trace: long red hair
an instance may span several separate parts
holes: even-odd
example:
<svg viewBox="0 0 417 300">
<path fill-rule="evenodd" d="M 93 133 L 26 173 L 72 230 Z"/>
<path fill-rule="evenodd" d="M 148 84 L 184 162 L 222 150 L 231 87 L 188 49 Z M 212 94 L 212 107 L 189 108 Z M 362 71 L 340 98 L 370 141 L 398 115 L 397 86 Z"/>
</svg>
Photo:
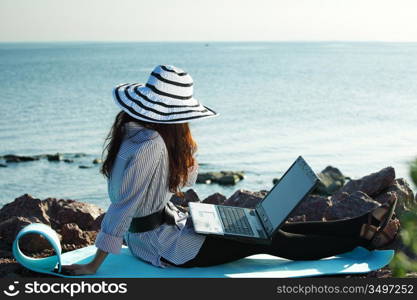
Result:
<svg viewBox="0 0 417 300">
<path fill-rule="evenodd" d="M 195 163 L 193 155 L 197 150 L 197 144 L 192 136 L 188 123 L 167 124 L 146 122 L 132 117 L 123 111 L 120 111 L 116 116 L 115 120 L 104 142 L 104 148 L 102 153 L 103 163 L 100 172 L 109 179 L 111 171 L 124 136 L 124 124 L 131 121 L 139 123 L 143 126 L 157 131 L 163 139 L 167 148 L 169 157 L 169 190 L 178 196 L 184 197 L 184 193 L 181 190 L 187 180 L 188 174 L 188 168 Z"/>
</svg>

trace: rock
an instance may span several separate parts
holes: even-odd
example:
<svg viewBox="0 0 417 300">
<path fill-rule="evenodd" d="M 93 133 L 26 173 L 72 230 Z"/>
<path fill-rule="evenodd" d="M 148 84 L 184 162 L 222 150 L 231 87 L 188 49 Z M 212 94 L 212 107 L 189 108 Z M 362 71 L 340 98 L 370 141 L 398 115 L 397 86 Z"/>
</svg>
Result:
<svg viewBox="0 0 417 300">
<path fill-rule="evenodd" d="M 188 207 L 188 203 L 191 202 L 200 202 L 200 200 L 196 192 L 192 189 L 188 189 L 184 194 L 184 198 L 179 197 L 174 194 L 171 198 L 170 200 L 173 204 L 177 206 Z"/>
<path fill-rule="evenodd" d="M 333 220 L 349 218 L 359 216 L 366 213 L 384 203 L 391 197 L 396 196 L 399 201 L 396 211 L 399 216 L 403 212 L 417 207 L 417 202 L 411 189 L 407 182 L 403 178 L 395 179 L 395 172 L 393 168 L 387 167 L 378 172 L 366 176 L 357 180 L 351 180 L 336 192 L 331 197 L 311 198 L 314 194 L 309 195 L 290 216 L 289 221 L 291 222 L 305 215 L 307 221 L 320 220 Z M 364 191 L 371 193 L 373 198 Z"/>
<path fill-rule="evenodd" d="M 0 167 L 8 167 L 7 164 L 0 163 Z"/>
<path fill-rule="evenodd" d="M 231 175 L 235 175 L 239 177 L 240 181 L 241 180 L 245 178 L 245 172 L 243 171 L 221 171 L 221 173 L 225 176 Z"/>
<path fill-rule="evenodd" d="M 42 252 L 48 250 L 53 250 L 52 246 L 51 245 L 48 240 L 47 240 L 42 236 L 38 234 L 25 234 L 20 240 L 19 246 L 21 250 L 26 252 L 29 254 Z"/>
<path fill-rule="evenodd" d="M 237 175 L 225 175 L 218 179 L 217 183 L 221 184 L 222 185 L 233 185 L 240 181 L 240 177 Z"/>
<path fill-rule="evenodd" d="M 264 195 L 264 193 L 260 192 L 252 192 L 247 190 L 241 189 L 238 190 L 234 192 L 228 199 L 224 201 L 224 205 L 235 206 L 249 208 L 255 208 L 258 203 L 263 199 Z"/>
<path fill-rule="evenodd" d="M 196 182 L 199 183 L 217 183 L 223 185 L 232 185 L 245 178 L 244 171 L 237 172 L 233 171 L 221 171 L 219 172 L 212 172 L 200 173 L 198 174 Z"/>
<path fill-rule="evenodd" d="M 62 247 L 63 251 L 70 251 L 78 249 L 76 248 L 78 247 L 74 244 L 63 244 Z"/>
<path fill-rule="evenodd" d="M 102 163 L 102 160 L 97 158 L 93 160 L 93 164 L 98 164 Z"/>
<path fill-rule="evenodd" d="M 48 208 L 48 213 L 51 217 L 56 225 L 57 226 L 68 223 L 77 223 L 80 228 L 84 230 L 89 230 L 96 218 L 98 218 L 104 211 L 96 205 L 91 204 L 77 201 L 69 199 L 68 200 L 52 198 L 48 198 L 43 200 L 46 204 Z"/>
<path fill-rule="evenodd" d="M 13 201 L 13 202 L 5 204 L 0 211 L 0 222 L 1 222 L 11 217 L 17 216 L 29 218 L 32 217 L 38 218 L 39 222 L 49 225 L 51 225 L 49 217 L 47 213 L 47 207 L 44 202 L 39 199 L 35 198 L 28 194 L 24 194 Z"/>
<path fill-rule="evenodd" d="M 320 181 L 315 189 L 310 193 L 324 196 L 328 196 L 333 194 L 343 186 L 347 180 L 350 180 L 350 178 L 343 175 L 340 170 L 331 166 L 328 166 L 316 175 L 320 178 Z M 274 185 L 279 182 L 280 178 L 273 178 L 272 182 Z"/>
<path fill-rule="evenodd" d="M 1 240 L 7 244 L 11 245 L 13 242 L 18 232 L 24 227 L 32 223 L 41 223 L 40 220 L 35 217 L 34 217 L 11 216 L 7 218 L 0 221 L 0 234 Z"/>
<path fill-rule="evenodd" d="M 357 191 L 351 194 L 344 193 L 335 200 L 331 197 L 333 203 L 329 210 L 326 211 L 325 216 L 326 220 L 334 220 L 357 217 L 364 214 L 374 209 L 380 205 L 380 203 L 371 198 L 366 194 L 361 191 Z"/>
<path fill-rule="evenodd" d="M 55 153 L 57 154 L 47 154 L 47 157 L 48 161 L 61 161 L 63 157 L 62 156 L 60 153 Z"/>
<path fill-rule="evenodd" d="M 385 189 L 389 186 L 393 184 L 395 177 L 395 172 L 394 168 L 390 167 L 386 167 L 378 172 L 373 173 L 356 180 L 351 180 L 347 183 L 332 196 L 333 200 L 337 200 L 339 197 L 344 198 L 343 193 L 351 194 L 357 191 L 361 191 L 363 192 L 372 198 L 378 195 Z"/>
<path fill-rule="evenodd" d="M 13 243 L 16 236 L 21 229 L 28 225 L 32 223 L 41 223 L 40 220 L 35 217 L 29 217 L 13 216 L 8 218 L 0 223 L 0 236 L 3 243 L 11 248 L 11 244 Z M 28 234 L 21 238 L 21 242 L 19 244 L 20 249 L 29 253 L 38 252 L 52 248 L 47 240 L 41 236 L 37 234 Z"/>
<path fill-rule="evenodd" d="M 5 155 L 1 157 L 0 158 L 3 158 L 7 163 L 16 162 L 24 162 L 38 160 L 39 158 L 35 156 L 22 156 L 10 154 L 9 155 Z"/>
<path fill-rule="evenodd" d="M 393 181 L 392 184 L 387 187 L 378 195 L 374 199 L 383 205 L 391 196 L 391 194 L 395 194 L 397 196 L 398 202 L 396 209 L 396 213 L 399 215 L 405 211 L 409 211 L 417 208 L 417 200 L 414 196 L 413 192 L 406 180 L 402 178 L 398 178 Z"/>
<path fill-rule="evenodd" d="M 289 216 L 285 222 L 286 223 L 301 222 L 305 222 L 307 221 L 306 216 L 307 215 L 297 215 L 299 216 L 290 217 Z"/>
<path fill-rule="evenodd" d="M 199 183 L 206 183 L 207 181 L 214 182 L 215 182 L 222 177 L 222 173 L 218 172 L 207 172 L 205 173 L 198 173 L 196 182 Z"/>
<path fill-rule="evenodd" d="M 17 274 L 24 268 L 13 259 L 9 258 L 0 258 L 0 277 L 4 279 L 7 278 L 11 278 L 13 279 L 22 277 Z"/>
<path fill-rule="evenodd" d="M 79 168 L 83 169 L 92 168 L 92 166 L 80 165 L 79 164 Z"/>
<path fill-rule="evenodd" d="M 226 199 L 227 199 L 223 194 L 219 193 L 214 193 L 203 200 L 202 203 L 212 204 L 219 205 L 223 205 Z"/>
<path fill-rule="evenodd" d="M 18 232 L 24 227 L 32 223 L 42 223 L 52 227 L 57 233 L 60 238 L 60 232 L 64 225 L 68 223 L 76 223 L 78 228 L 83 231 L 81 238 L 77 241 L 85 243 L 92 242 L 96 236 L 97 223 L 102 222 L 96 219 L 101 218 L 104 213 L 102 209 L 92 204 L 80 202 L 68 199 L 68 200 L 52 198 L 48 198 L 44 200 L 37 199 L 27 194 L 25 194 L 15 199 L 13 202 L 4 205 L 0 212 L 0 243 L 2 249 L 11 249 L 11 246 Z M 49 243 L 39 236 L 33 235 L 24 238 L 21 248 L 30 252 L 42 251 L 44 249 L 50 249 Z M 80 243 L 75 245 L 80 248 Z M 64 227 L 66 230 L 73 229 Z"/>
<path fill-rule="evenodd" d="M 94 240 L 91 240 L 91 235 L 88 234 L 87 231 L 82 231 L 79 226 L 75 223 L 66 223 L 68 224 L 64 224 L 61 228 L 62 242 L 63 243 L 69 244 L 67 243 L 79 245 L 92 244 Z"/>
<path fill-rule="evenodd" d="M 331 166 L 327 166 L 326 168 L 316 175 L 321 179 L 316 189 L 312 193 L 321 195 L 326 196 L 331 195 L 341 188 L 345 183 L 346 179 L 350 179 L 344 176 L 340 171 L 340 170 Z"/>
<path fill-rule="evenodd" d="M 27 156 L 22 156 L 11 154 L 0 156 L 0 160 L 4 159 L 7 162 L 19 162 L 32 161 L 42 159 L 46 159 L 49 161 L 63 161 L 69 163 L 71 163 L 75 161 L 71 158 L 77 158 L 87 156 L 87 154 L 83 153 L 77 153 L 73 154 L 69 153 L 64 154 L 62 153 L 57 153 L 53 154 L 43 154 Z M 97 159 L 97 160 L 101 162 L 101 160 Z"/>
<path fill-rule="evenodd" d="M 103 219 L 105 215 L 105 213 L 103 213 L 92 222 L 90 227 L 89 229 L 93 231 L 99 231 L 101 228 L 101 224 Z"/>
<path fill-rule="evenodd" d="M 332 202 L 329 198 L 317 195 L 308 195 L 290 215 L 289 217 L 295 219 L 305 215 L 304 220 L 309 221 L 321 221 L 325 220 L 325 217 L 329 210 L 332 206 Z"/>
</svg>

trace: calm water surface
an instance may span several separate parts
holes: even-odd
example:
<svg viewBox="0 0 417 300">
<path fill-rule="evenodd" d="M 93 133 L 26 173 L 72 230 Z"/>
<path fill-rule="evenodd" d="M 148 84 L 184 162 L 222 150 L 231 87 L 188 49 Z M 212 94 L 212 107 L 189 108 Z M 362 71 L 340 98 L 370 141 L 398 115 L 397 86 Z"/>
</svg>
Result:
<svg viewBox="0 0 417 300">
<path fill-rule="evenodd" d="M 242 170 L 248 175 L 246 179 L 231 187 L 198 184 L 194 187 L 202 199 L 217 191 L 229 196 L 237 189 L 259 190 L 272 188 L 272 178 L 280 176 L 298 155 L 303 155 L 317 173 L 328 165 L 336 166 L 345 174 L 354 178 L 360 177 L 388 166 L 394 166 L 398 177 L 408 178 L 408 164 L 417 154 L 417 43 L 338 43 L 211 43 L 207 46 L 203 43 L 80 43 L 0 44 L 0 155 L 8 154 L 27 155 L 61 152 L 88 154 L 71 164 L 40 161 L 12 164 L 0 169 L 0 206 L 25 193 L 42 199 L 47 197 L 70 198 L 94 203 L 105 208 L 109 205 L 106 182 L 97 165 L 90 169 L 79 169 L 78 164 L 90 164 L 94 158 L 100 157 L 104 139 L 118 111 L 110 93 L 115 85 L 126 82 L 144 82 L 155 65 L 162 64 L 173 64 L 186 70 L 194 77 L 195 96 L 204 104 L 220 113 L 220 117 L 190 122 L 192 132 L 199 145 L 198 159 L 201 171 Z"/>
</svg>

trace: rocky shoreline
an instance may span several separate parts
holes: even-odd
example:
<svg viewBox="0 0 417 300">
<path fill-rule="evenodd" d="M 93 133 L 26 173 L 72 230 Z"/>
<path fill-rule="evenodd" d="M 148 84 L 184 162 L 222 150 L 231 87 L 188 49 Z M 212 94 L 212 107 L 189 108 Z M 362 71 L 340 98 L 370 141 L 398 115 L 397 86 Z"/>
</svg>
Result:
<svg viewBox="0 0 417 300">
<path fill-rule="evenodd" d="M 70 163 L 78 163 L 78 167 L 81 169 L 88 169 L 93 167 L 102 163 L 101 158 L 95 158 L 91 160 L 91 155 L 84 153 L 58 153 L 52 154 L 22 155 L 8 154 L 0 156 L 0 167 L 5 168 L 12 164 L 29 162 L 38 161 L 42 159 L 45 159 L 50 162 L 55 163 L 61 162 Z M 222 171 L 218 172 L 213 172 L 199 173 L 196 182 L 207 184 L 216 183 L 220 185 L 233 185 L 245 178 L 244 171 Z"/>
<path fill-rule="evenodd" d="M 85 153 L 60 153 L 58 152 L 54 154 L 23 155 L 7 154 L 0 157 L 0 167 L 6 168 L 10 164 L 37 161 L 41 159 L 45 159 L 51 162 L 55 162 L 75 163 L 78 159 L 83 158 L 87 158 L 89 155 Z M 98 158 L 94 158 L 91 162 L 93 163 L 89 165 L 83 164 L 78 166 L 82 169 L 91 168 L 95 165 L 102 163 L 102 160 Z"/>
<path fill-rule="evenodd" d="M 47 198 L 43 200 L 37 199 L 26 193 L 0 208 L 0 277 L 50 277 L 45 275 L 32 272 L 22 267 L 12 257 L 11 246 L 15 237 L 21 228 L 31 223 L 38 222 L 50 226 L 57 232 L 61 242 L 63 252 L 69 251 L 94 244 L 95 239 L 106 211 L 95 205 L 68 199 Z M 355 180 L 345 176 L 336 168 L 329 166 L 318 174 L 322 182 L 301 204 L 290 216 L 286 222 L 304 221 L 335 220 L 358 216 L 384 203 L 391 197 L 397 196 L 399 203 L 395 212 L 400 216 L 404 212 L 417 208 L 417 198 L 406 181 L 401 178 L 395 178 L 395 170 L 391 167 L 387 167 L 379 171 Z M 180 210 L 187 211 L 189 202 L 200 201 L 206 203 L 218 204 L 252 208 L 258 204 L 268 191 L 264 190 L 255 192 L 242 189 L 237 190 L 228 198 L 219 193 L 215 193 L 204 199 L 200 199 L 197 193 L 192 189 L 187 189 L 184 198 L 173 196 L 171 200 Z M 52 255 L 53 251 L 47 241 L 38 235 L 26 235 L 21 244 L 22 251 L 34 257 L 43 257 Z M 390 271 L 388 267 L 362 275 L 354 275 L 361 277 L 390 277 Z M 416 260 L 414 254 L 402 244 L 401 240 L 397 240 L 389 248 L 400 250 Z M 229 182 L 235 181 L 237 174 L 223 173 L 229 177 Z M 409 273 L 412 277 L 417 275 Z"/>
</svg>

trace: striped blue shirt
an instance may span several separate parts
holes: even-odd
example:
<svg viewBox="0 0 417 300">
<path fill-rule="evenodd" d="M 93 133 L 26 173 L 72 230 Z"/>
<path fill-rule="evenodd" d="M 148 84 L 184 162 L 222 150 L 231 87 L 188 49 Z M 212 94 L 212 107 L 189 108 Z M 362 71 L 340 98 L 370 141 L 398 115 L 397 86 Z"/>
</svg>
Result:
<svg viewBox="0 0 417 300">
<path fill-rule="evenodd" d="M 110 177 L 107 181 L 108 185 L 108 192 L 111 203 L 102 221 L 100 230 L 95 241 L 96 247 L 106 252 L 116 254 L 120 253 L 124 236 L 131 253 L 135 256 L 158 267 L 168 267 L 165 263 L 160 260 L 161 256 L 176 264 L 181 264 L 195 257 L 205 240 L 205 236 L 195 233 L 190 215 L 178 211 L 175 216 L 176 225 L 164 224 L 150 231 L 138 233 L 132 233 L 128 231 L 132 218 L 146 216 L 162 209 L 170 199 L 173 193 L 169 191 L 168 180 L 169 163 L 168 152 L 164 141 L 157 131 L 146 128 L 134 122 L 126 122 L 126 133 L 116 158 Z M 186 186 L 191 186 L 195 183 L 198 172 L 198 163 L 189 168 L 189 174 Z"/>
</svg>

